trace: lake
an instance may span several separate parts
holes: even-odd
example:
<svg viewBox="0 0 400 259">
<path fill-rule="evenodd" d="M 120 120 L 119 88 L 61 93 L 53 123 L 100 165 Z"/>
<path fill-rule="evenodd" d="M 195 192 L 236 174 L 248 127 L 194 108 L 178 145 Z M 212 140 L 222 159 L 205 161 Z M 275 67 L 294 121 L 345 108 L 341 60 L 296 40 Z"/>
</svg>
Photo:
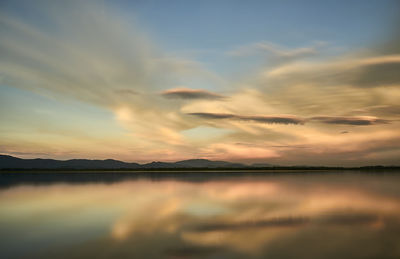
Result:
<svg viewBox="0 0 400 259">
<path fill-rule="evenodd" d="M 27 173 L 21 172 L 0 174 L 0 258 L 297 258 L 400 258 L 400 172 L 381 172 L 371 173 L 331 172 L 231 173 L 136 173 L 51 173 Z"/>
</svg>

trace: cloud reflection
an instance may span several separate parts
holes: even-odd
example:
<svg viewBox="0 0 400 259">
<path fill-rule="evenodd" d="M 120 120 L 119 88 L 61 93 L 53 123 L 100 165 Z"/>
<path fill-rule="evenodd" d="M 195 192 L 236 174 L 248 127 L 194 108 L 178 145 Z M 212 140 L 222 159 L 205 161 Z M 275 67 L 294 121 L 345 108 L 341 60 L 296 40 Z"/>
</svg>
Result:
<svg viewBox="0 0 400 259">
<path fill-rule="evenodd" d="M 91 237 L 91 244 L 81 244 L 79 239 L 71 239 L 67 242 L 73 245 L 76 256 L 94 257 L 120 254 L 143 258 L 148 252 L 157 257 L 226 256 L 230 258 L 268 256 L 277 244 L 289 244 L 298 248 L 292 239 L 305 238 L 310 242 L 301 244 L 306 248 L 318 243 L 331 242 L 335 239 L 355 242 L 363 236 L 369 237 L 368 245 L 377 251 L 381 248 L 379 241 L 382 235 L 392 238 L 392 233 L 400 229 L 400 223 L 396 217 L 400 212 L 398 185 L 397 176 L 382 178 L 354 175 L 348 176 L 346 181 L 337 181 L 344 175 L 278 176 L 251 178 L 246 177 L 198 182 L 177 181 L 168 179 L 162 181 L 128 180 L 106 184 L 54 184 L 47 186 L 21 186 L 0 190 L 0 218 L 14 232 L 23 222 L 24 232 L 33 230 L 39 219 L 42 227 L 55 222 L 59 226 L 56 231 L 44 234 L 37 240 L 45 244 L 51 239 L 61 240 L 67 231 L 85 231 L 93 233 Z M 339 253 L 355 252 L 356 247 L 342 243 L 338 248 Z M 284 249 L 279 251 L 283 257 L 290 256 L 291 252 Z M 90 225 L 104 230 L 104 232 L 89 230 Z M 16 237 L 6 242 L 17 242 L 23 237 Z M 5 241 L 6 236 L 0 235 L 1 239 Z M 51 253 L 45 252 L 42 259 Z M 395 238 L 388 242 L 396 242 Z"/>
</svg>

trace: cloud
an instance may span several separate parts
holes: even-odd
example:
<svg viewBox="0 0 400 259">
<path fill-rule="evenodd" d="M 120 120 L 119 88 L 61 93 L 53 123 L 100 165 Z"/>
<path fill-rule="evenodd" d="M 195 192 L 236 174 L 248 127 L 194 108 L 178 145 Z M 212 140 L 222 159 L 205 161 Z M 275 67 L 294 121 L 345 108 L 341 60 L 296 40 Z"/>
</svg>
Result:
<svg viewBox="0 0 400 259">
<path fill-rule="evenodd" d="M 310 148 L 310 147 L 302 145 L 268 145 L 262 144 L 244 143 L 235 143 L 235 145 L 251 147 L 256 147 L 273 148 L 278 148 L 287 149 L 285 148 L 294 149 L 305 149 Z"/>
<path fill-rule="evenodd" d="M 232 114 L 208 113 L 188 113 L 188 115 L 198 116 L 207 119 L 225 119 L 232 118 L 236 118 L 239 117 L 233 114 Z"/>
<path fill-rule="evenodd" d="M 268 116 L 258 115 L 240 115 L 225 113 L 187 113 L 190 115 L 201 117 L 207 119 L 232 119 L 244 121 L 250 121 L 269 124 L 303 124 L 308 121 L 314 121 L 329 124 L 357 125 L 367 125 L 386 124 L 390 123 L 390 120 L 379 119 L 375 117 L 367 116 L 318 116 L 305 119 L 297 116 L 291 115 Z"/>
<path fill-rule="evenodd" d="M 303 124 L 304 120 L 295 116 L 291 115 L 272 116 L 254 115 L 246 116 L 248 115 L 239 115 L 223 113 L 187 113 L 190 115 L 201 117 L 207 119 L 232 119 L 244 121 L 250 121 L 269 124 Z"/>
<path fill-rule="evenodd" d="M 264 41 L 239 47 L 227 52 L 228 55 L 236 57 L 253 56 L 259 56 L 261 55 L 268 58 L 270 62 L 278 63 L 287 62 L 293 61 L 298 59 L 310 57 L 317 55 L 319 51 L 317 50 L 325 44 L 322 42 L 318 42 L 311 46 L 295 48 L 288 48 L 269 42 Z"/>
<path fill-rule="evenodd" d="M 224 96 L 204 90 L 193 89 L 185 88 L 177 88 L 173 89 L 170 89 L 163 92 L 162 91 L 162 96 L 167 98 L 176 99 L 207 99 L 211 100 L 216 99 L 220 99 L 225 98 Z"/>
<path fill-rule="evenodd" d="M 352 112 L 356 113 L 373 114 L 374 114 L 390 116 L 396 116 L 400 115 L 400 105 L 376 105 L 372 106 L 367 106 L 357 109 Z"/>
<path fill-rule="evenodd" d="M 179 112 L 179 104 L 172 104 L 166 100 L 160 99 L 158 93 L 188 80 L 196 81 L 200 78 L 204 82 L 221 83 L 220 79 L 212 72 L 204 68 L 201 63 L 167 54 L 160 51 L 142 29 L 109 6 L 88 2 L 83 4 L 76 1 L 65 3 L 41 1 L 31 5 L 27 1 L 27 6 L 40 16 L 40 21 L 51 25 L 52 29 L 40 25 L 34 18 L 16 16 L 11 13 L 2 13 L 0 17 L 0 28 L 3 36 L 0 42 L 0 52 L 4 54 L 0 62 L 2 84 L 30 91 L 57 100 L 73 99 L 95 107 L 102 111 L 111 111 L 116 119 L 104 123 L 117 123 L 126 134 L 118 136 L 110 136 L 114 142 L 120 141 L 125 143 L 126 150 L 133 146 L 140 150 L 140 155 L 146 157 L 151 153 L 167 152 L 180 153 L 172 147 L 186 144 L 179 131 L 196 127 L 196 123 L 185 120 Z M 219 98 L 218 94 L 199 92 L 198 96 Z M 80 136 L 83 140 L 86 136 Z"/>
<path fill-rule="evenodd" d="M 303 124 L 304 120 L 296 116 L 292 115 L 271 116 L 261 116 L 263 115 L 255 116 L 245 116 L 241 115 L 243 116 L 239 116 L 239 119 L 247 121 L 253 121 L 262 123 L 281 124 Z"/>
<path fill-rule="evenodd" d="M 265 76 L 275 84 L 284 82 L 290 85 L 297 83 L 302 83 L 317 84 L 321 86 L 341 86 L 341 88 L 351 86 L 353 87 L 368 88 L 400 84 L 400 77 L 398 72 L 400 67 L 400 55 L 395 54 L 389 55 L 379 55 L 367 57 L 361 56 L 355 56 L 349 57 L 345 56 L 330 60 L 325 60 L 299 61 L 278 66 L 266 71 Z"/>
<path fill-rule="evenodd" d="M 140 94 L 136 91 L 131 89 L 118 89 L 114 90 L 115 93 L 123 95 L 135 95 Z"/>
<path fill-rule="evenodd" d="M 393 85 L 400 84 L 400 59 L 397 60 L 395 60 L 383 63 L 369 64 L 362 67 L 357 77 L 352 80 L 351 79 L 351 83 L 358 86 L 365 87 L 373 87 L 380 86 Z"/>
<path fill-rule="evenodd" d="M 368 125 L 387 124 L 391 122 L 389 120 L 379 119 L 375 117 L 363 116 L 358 116 L 353 117 L 345 116 L 318 116 L 310 118 L 311 121 L 315 121 L 328 124 L 336 124 L 362 126 Z"/>
</svg>

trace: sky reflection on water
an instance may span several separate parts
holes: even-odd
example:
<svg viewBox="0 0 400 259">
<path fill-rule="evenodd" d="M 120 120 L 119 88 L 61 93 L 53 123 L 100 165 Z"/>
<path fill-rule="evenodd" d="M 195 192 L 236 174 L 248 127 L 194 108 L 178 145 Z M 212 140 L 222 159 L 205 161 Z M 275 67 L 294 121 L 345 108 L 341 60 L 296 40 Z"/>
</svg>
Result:
<svg viewBox="0 0 400 259">
<path fill-rule="evenodd" d="M 400 258 L 400 174 L 310 174 L 212 178 L 194 181 L 170 178 L 157 181 L 150 179 L 126 179 L 111 182 L 91 181 L 69 183 L 56 181 L 43 184 L 14 184 L 0 188 L 0 250 L 3 258 L 267 258 Z"/>
</svg>

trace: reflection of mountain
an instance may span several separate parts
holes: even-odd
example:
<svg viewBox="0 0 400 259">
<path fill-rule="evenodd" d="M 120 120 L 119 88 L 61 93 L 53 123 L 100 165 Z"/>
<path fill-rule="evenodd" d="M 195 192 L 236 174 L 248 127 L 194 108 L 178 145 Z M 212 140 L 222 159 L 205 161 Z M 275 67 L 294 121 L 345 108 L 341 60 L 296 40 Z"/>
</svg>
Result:
<svg viewBox="0 0 400 259">
<path fill-rule="evenodd" d="M 17 169 L 137 169 L 144 168 L 142 169 L 163 168 L 236 168 L 245 167 L 245 165 L 237 163 L 233 163 L 222 161 L 212 161 L 204 159 L 194 159 L 168 163 L 169 162 L 153 162 L 145 164 L 132 163 L 128 163 L 116 160 L 109 159 L 105 160 L 96 160 L 78 159 L 66 160 L 40 159 L 23 159 L 6 155 L 0 155 L 0 168 Z"/>
</svg>

